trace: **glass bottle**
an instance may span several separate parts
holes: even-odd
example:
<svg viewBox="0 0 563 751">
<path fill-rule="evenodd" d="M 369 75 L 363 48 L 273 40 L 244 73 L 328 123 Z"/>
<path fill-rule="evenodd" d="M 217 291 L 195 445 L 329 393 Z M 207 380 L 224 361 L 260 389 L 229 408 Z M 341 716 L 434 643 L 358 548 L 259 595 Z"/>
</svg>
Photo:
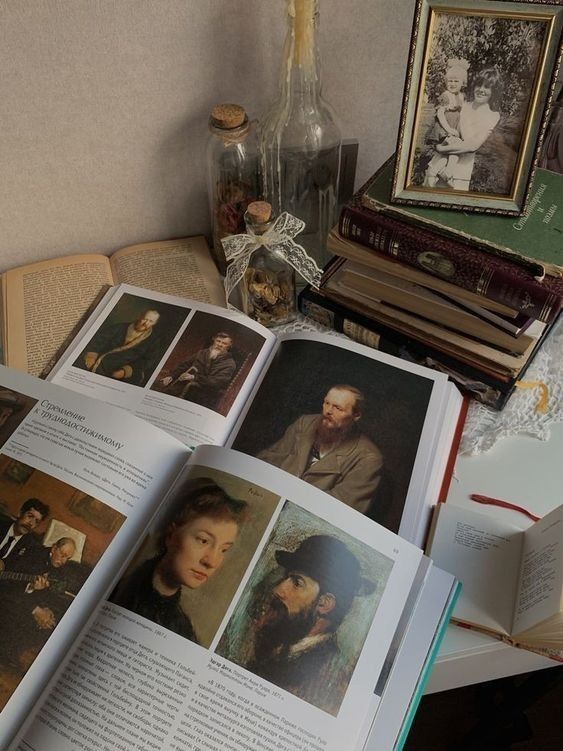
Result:
<svg viewBox="0 0 563 751">
<path fill-rule="evenodd" d="M 327 247 L 328 234 L 336 219 L 337 194 L 341 151 L 341 135 L 330 107 L 321 95 L 321 68 L 317 42 L 318 0 L 287 0 L 288 25 L 279 88 L 279 97 L 264 117 L 260 125 L 260 139 L 263 197 L 271 203 L 275 214 L 287 211 L 303 220 L 306 225 L 299 242 L 322 269 L 330 256 Z"/>
<path fill-rule="evenodd" d="M 225 274 L 227 264 L 220 238 L 245 231 L 244 214 L 249 203 L 259 198 L 260 183 L 259 174 L 259 150 L 256 123 L 249 120 L 243 107 L 235 104 L 221 104 L 214 107 L 209 118 L 209 135 L 206 152 L 207 166 L 207 183 L 212 225 L 212 254 L 220 272 Z"/>
<path fill-rule="evenodd" d="M 263 325 L 269 327 L 283 324 L 295 319 L 297 312 L 295 270 L 279 251 L 261 245 L 252 254 L 246 271 L 239 284 L 240 299 L 243 312 Z M 245 214 L 246 232 L 251 235 L 262 235 L 270 229 L 274 222 L 271 205 L 264 201 L 257 201 L 250 204 Z"/>
</svg>

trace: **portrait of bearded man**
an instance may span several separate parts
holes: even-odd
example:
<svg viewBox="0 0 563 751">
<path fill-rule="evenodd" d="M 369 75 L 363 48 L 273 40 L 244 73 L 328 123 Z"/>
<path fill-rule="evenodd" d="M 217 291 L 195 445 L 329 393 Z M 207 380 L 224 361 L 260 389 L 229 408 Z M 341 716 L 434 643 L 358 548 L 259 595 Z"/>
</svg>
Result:
<svg viewBox="0 0 563 751">
<path fill-rule="evenodd" d="M 230 383 L 236 369 L 236 363 L 230 351 L 234 341 L 230 334 L 221 331 L 214 334 L 208 347 L 198 350 L 194 355 L 183 361 L 168 375 L 160 380 L 161 387 L 168 393 L 209 408 L 214 409 L 220 396 Z"/>
<path fill-rule="evenodd" d="M 153 371 L 161 351 L 161 342 L 155 330 L 160 318 L 160 311 L 147 309 L 133 321 L 104 325 L 98 330 L 85 350 L 74 364 L 75 366 L 103 376 L 140 386 L 145 384 Z"/>
<path fill-rule="evenodd" d="M 363 412 L 364 396 L 360 390 L 348 384 L 337 384 L 329 388 L 324 398 L 320 414 L 303 415 L 290 425 L 280 439 L 268 448 L 258 453 L 257 457 L 303 479 L 363 513 L 367 511 L 380 481 L 383 459 L 381 451 L 358 427 Z"/>
<path fill-rule="evenodd" d="M 355 598 L 374 594 L 376 584 L 362 575 L 360 562 L 346 544 L 336 536 L 325 534 L 315 534 L 304 538 L 293 550 L 276 549 L 274 554 L 275 562 L 282 572 L 273 583 L 267 576 L 256 589 L 249 607 L 250 615 L 244 635 L 243 643 L 252 645 L 239 655 L 224 654 L 267 681 L 332 714 L 336 715 L 346 692 L 355 662 L 342 653 L 339 645 L 338 631 L 350 612 Z"/>
</svg>

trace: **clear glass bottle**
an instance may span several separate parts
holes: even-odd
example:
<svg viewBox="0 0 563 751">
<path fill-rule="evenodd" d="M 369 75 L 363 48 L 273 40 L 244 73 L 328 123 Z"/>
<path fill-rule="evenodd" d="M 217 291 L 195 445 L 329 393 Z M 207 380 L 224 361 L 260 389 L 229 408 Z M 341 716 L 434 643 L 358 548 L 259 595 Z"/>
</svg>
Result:
<svg viewBox="0 0 563 751">
<path fill-rule="evenodd" d="M 295 319 L 297 312 L 296 289 L 296 271 L 285 259 L 282 254 L 274 249 L 261 246 L 252 253 L 247 270 L 239 283 L 239 290 L 242 310 L 247 315 L 265 326 L 270 327 L 287 323 Z M 245 215 L 246 231 L 252 235 L 262 235 L 273 225 L 272 208 L 268 202 L 258 201 L 250 204 Z"/>
<path fill-rule="evenodd" d="M 264 199 L 271 203 L 275 214 L 287 211 L 303 220 L 307 226 L 298 240 L 322 269 L 330 256 L 326 244 L 329 231 L 336 220 L 337 195 L 341 147 L 341 134 L 330 107 L 321 95 L 321 66 L 317 42 L 318 0 L 287 0 L 288 30 L 285 43 L 278 98 L 264 117 L 259 128 Z"/>
<path fill-rule="evenodd" d="M 221 240 L 224 237 L 245 231 L 244 214 L 249 203 L 258 198 L 260 189 L 260 169 L 259 148 L 256 123 L 249 120 L 243 107 L 235 104 L 221 104 L 214 107 L 209 118 L 209 136 L 206 150 L 208 194 L 210 206 L 212 229 L 212 254 L 221 273 L 225 274 L 227 265 Z"/>
</svg>

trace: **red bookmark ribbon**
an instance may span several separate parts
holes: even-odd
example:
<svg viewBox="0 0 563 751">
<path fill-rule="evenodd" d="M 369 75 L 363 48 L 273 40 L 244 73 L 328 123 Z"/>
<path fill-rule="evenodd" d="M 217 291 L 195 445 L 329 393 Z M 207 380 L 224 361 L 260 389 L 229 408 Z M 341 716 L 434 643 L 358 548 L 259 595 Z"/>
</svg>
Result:
<svg viewBox="0 0 563 751">
<path fill-rule="evenodd" d="M 471 499 L 479 503 L 489 505 L 494 505 L 520 512 L 527 516 L 534 521 L 538 521 L 542 518 L 534 514 L 525 508 L 507 501 L 502 500 L 479 494 L 470 494 Z"/>
</svg>

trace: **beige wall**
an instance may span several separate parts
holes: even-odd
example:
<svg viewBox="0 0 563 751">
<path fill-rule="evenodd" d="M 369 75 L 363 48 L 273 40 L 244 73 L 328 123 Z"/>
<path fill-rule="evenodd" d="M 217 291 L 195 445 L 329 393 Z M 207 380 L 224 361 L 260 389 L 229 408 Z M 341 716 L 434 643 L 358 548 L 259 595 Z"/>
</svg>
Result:
<svg viewBox="0 0 563 751">
<path fill-rule="evenodd" d="M 209 109 L 219 101 L 238 101 L 256 118 L 276 93 L 278 68 L 285 31 L 285 0 L 0 0 L 0 271 L 27 262 L 74 252 L 108 252 L 130 243 L 208 232 L 204 153 Z M 368 177 L 394 149 L 415 0 L 320 0 L 324 93 L 338 115 L 344 137 L 360 140 L 358 183 Z"/>
</svg>

